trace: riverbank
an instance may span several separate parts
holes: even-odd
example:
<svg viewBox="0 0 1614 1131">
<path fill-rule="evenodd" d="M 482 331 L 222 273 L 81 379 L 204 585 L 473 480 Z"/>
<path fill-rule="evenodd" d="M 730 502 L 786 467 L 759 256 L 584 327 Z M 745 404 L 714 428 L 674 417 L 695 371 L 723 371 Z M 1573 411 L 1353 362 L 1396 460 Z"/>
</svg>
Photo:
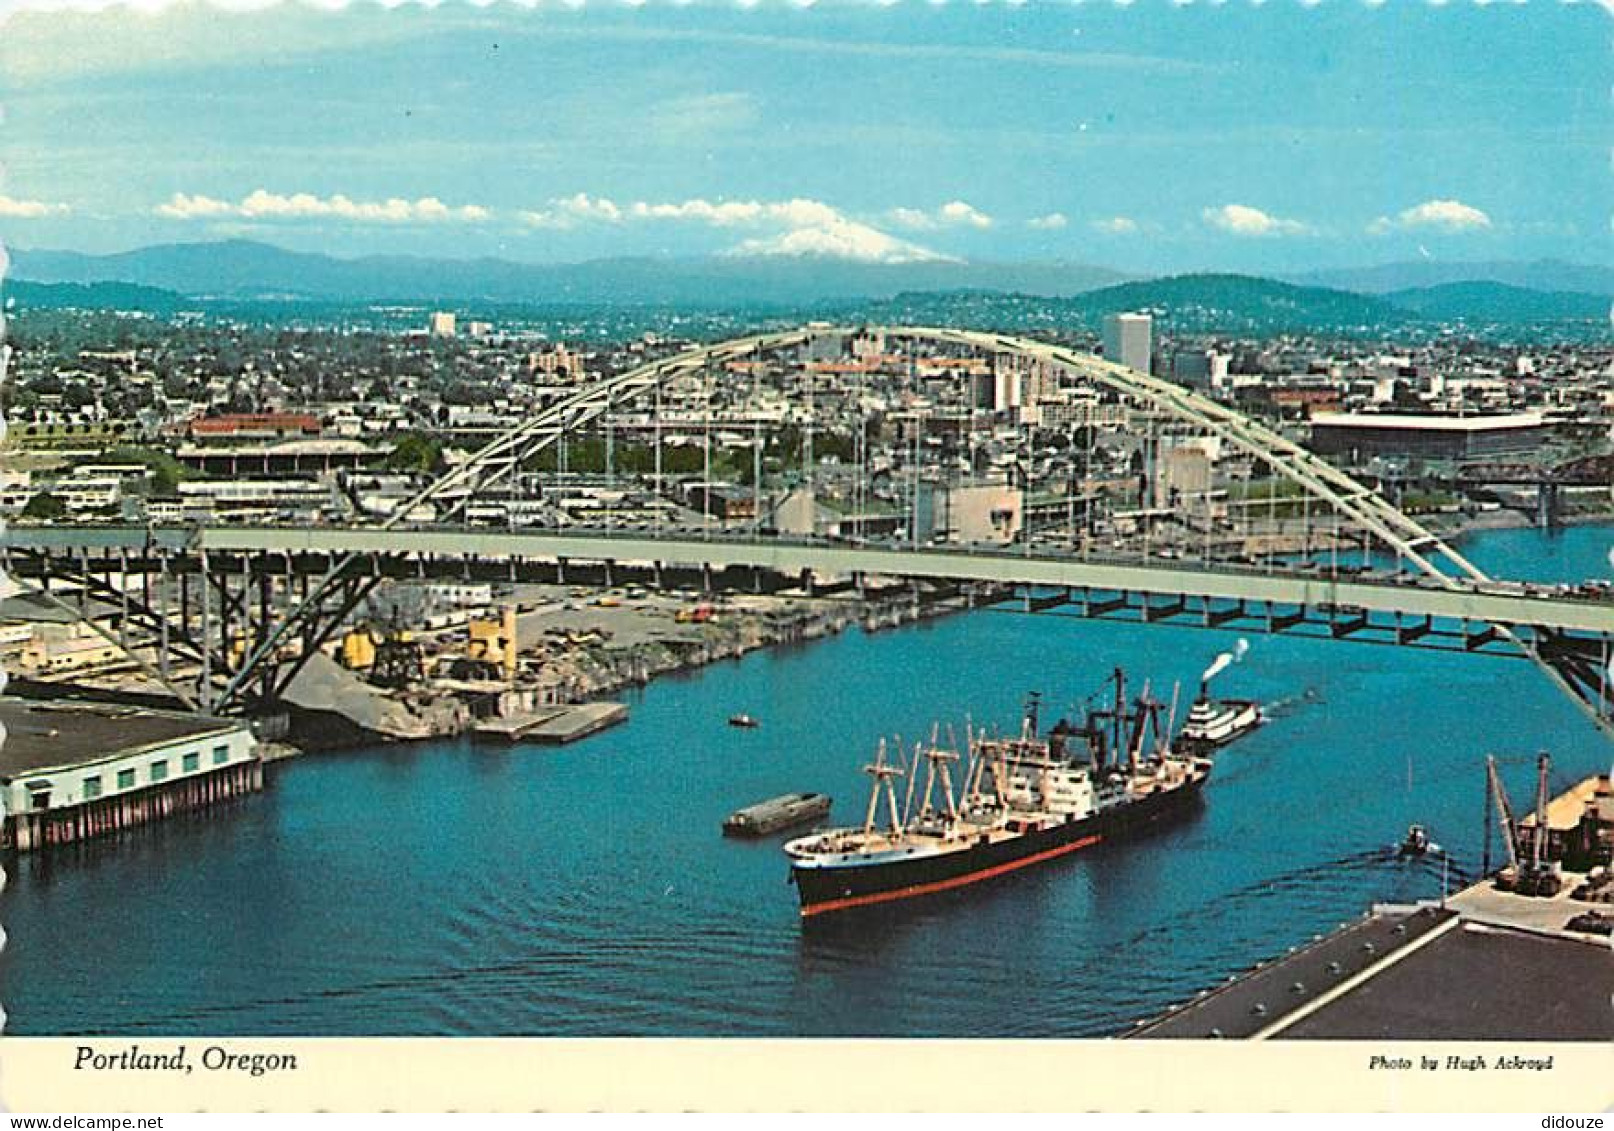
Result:
<svg viewBox="0 0 1614 1131">
<path fill-rule="evenodd" d="M 1452 539 L 1460 539 L 1488 531 L 1535 528 L 1537 523 L 1522 512 L 1505 508 L 1452 518 L 1452 516 L 1416 516 L 1433 532 Z M 1563 527 L 1614 525 L 1614 510 L 1562 515 L 1557 524 Z"/>
<path fill-rule="evenodd" d="M 276 758 L 368 746 L 378 742 L 420 742 L 464 736 L 491 719 L 598 702 L 665 677 L 688 673 L 764 649 L 801 644 L 838 635 L 855 626 L 868 633 L 894 628 L 969 608 L 966 598 L 942 598 L 922 590 L 861 596 L 854 590 L 828 596 L 727 594 L 706 599 L 685 594 L 637 593 L 629 599 L 618 592 L 533 585 L 517 587 L 510 597 L 517 610 L 518 675 L 506 684 L 435 677 L 399 690 L 378 687 L 323 656 L 311 661 L 286 694 L 294 710 L 291 734 L 276 747 Z M 441 657 L 463 647 L 464 629 L 446 629 L 422 636 L 423 647 Z"/>
</svg>

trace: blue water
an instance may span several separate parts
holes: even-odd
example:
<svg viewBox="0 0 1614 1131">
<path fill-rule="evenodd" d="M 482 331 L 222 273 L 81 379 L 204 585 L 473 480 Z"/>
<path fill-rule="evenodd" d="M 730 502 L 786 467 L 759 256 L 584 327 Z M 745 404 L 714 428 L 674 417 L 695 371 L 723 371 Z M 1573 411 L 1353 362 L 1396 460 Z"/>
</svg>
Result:
<svg viewBox="0 0 1614 1131">
<path fill-rule="evenodd" d="M 1513 660 L 1260 636 L 1218 689 L 1273 704 L 1273 723 L 1222 754 L 1201 810 L 1140 840 L 1095 849 L 1003 880 L 838 924 L 801 924 L 777 838 L 752 845 L 719 836 L 720 819 L 738 805 L 791 789 L 830 791 L 839 820 L 860 820 L 867 780 L 858 771 L 881 736 L 921 737 L 934 722 L 1012 727 L 1027 689 L 1060 710 L 1095 689 L 1112 665 L 1186 691 L 1229 634 L 984 611 L 869 637 L 857 632 L 656 683 L 633 699 L 629 724 L 565 749 L 494 749 L 457 742 L 314 757 L 272 767 L 268 790 L 227 810 L 17 862 L 0 907 L 10 942 L 0 960 L 0 992 L 14 1033 L 1081 1036 L 1110 1033 L 1362 912 L 1370 902 L 1438 895 L 1438 870 L 1395 860 L 1387 848 L 1418 820 L 1471 869 L 1479 865 L 1486 753 L 1502 756 L 1516 796 L 1529 792 L 1534 752 L 1551 749 L 1559 785 L 1609 764 L 1610 748 L 1534 668 Z M 1582 527 L 1551 536 L 1519 530 L 1478 535 L 1464 549 L 1496 575 L 1564 580 L 1609 576 L 1614 530 Z M 754 732 L 725 725 L 740 710 L 762 718 Z"/>
</svg>

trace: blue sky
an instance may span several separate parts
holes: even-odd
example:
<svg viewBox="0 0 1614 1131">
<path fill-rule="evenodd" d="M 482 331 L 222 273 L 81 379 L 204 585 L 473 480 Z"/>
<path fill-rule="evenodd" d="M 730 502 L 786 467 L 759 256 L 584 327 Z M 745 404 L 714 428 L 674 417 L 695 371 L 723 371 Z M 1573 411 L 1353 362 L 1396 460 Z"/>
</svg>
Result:
<svg viewBox="0 0 1614 1131">
<path fill-rule="evenodd" d="M 321 10 L 287 6 L 234 14 L 181 5 L 152 13 L 16 13 L 0 30 L 0 238 L 16 246 L 112 251 L 150 243 L 240 236 L 341 255 L 383 252 L 564 261 L 623 255 L 838 255 L 866 259 L 1070 260 L 1144 271 L 1204 269 L 1291 271 L 1413 258 L 1610 260 L 1610 26 L 1603 10 L 1587 4 L 1217 4 L 784 3 L 750 6 L 661 3 Z"/>
</svg>

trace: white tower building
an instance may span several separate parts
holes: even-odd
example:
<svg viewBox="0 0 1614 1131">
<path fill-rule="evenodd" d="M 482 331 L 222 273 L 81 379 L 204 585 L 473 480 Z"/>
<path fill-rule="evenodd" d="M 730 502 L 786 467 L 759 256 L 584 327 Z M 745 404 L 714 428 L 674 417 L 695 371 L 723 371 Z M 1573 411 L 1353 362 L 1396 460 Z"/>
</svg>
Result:
<svg viewBox="0 0 1614 1131">
<path fill-rule="evenodd" d="M 1151 372 L 1152 318 L 1149 314 L 1122 313 L 1106 316 L 1103 326 L 1103 350 L 1105 359 L 1145 373 Z"/>
</svg>

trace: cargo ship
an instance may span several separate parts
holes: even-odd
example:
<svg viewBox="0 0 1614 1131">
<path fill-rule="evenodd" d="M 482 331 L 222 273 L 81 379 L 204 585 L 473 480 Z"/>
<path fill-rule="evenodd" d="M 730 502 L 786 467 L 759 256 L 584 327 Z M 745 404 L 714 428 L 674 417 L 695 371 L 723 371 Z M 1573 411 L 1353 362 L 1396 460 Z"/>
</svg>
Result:
<svg viewBox="0 0 1614 1131">
<path fill-rule="evenodd" d="M 964 760 L 957 750 L 936 740 L 915 747 L 905 766 L 890 761 L 884 741 L 866 771 L 873 781 L 863 826 L 834 829 L 795 839 L 785 844 L 803 918 L 924 896 L 987 880 L 1071 853 L 1187 809 L 1197 800 L 1213 766 L 1209 758 L 1179 754 L 1170 747 L 1171 721 L 1161 722 L 1165 704 L 1144 692 L 1129 703 L 1124 674 L 1118 669 L 1110 676 L 1114 696 L 1110 706 L 1088 709 L 1080 726 L 1061 719 L 1045 736 L 1039 734 L 1039 698 L 1030 696 L 1018 736 L 1007 739 L 966 736 L 967 764 L 962 766 L 962 789 L 955 795 L 952 769 Z M 900 805 L 895 779 L 909 778 Z M 883 799 L 887 824 L 877 826 Z"/>
</svg>

